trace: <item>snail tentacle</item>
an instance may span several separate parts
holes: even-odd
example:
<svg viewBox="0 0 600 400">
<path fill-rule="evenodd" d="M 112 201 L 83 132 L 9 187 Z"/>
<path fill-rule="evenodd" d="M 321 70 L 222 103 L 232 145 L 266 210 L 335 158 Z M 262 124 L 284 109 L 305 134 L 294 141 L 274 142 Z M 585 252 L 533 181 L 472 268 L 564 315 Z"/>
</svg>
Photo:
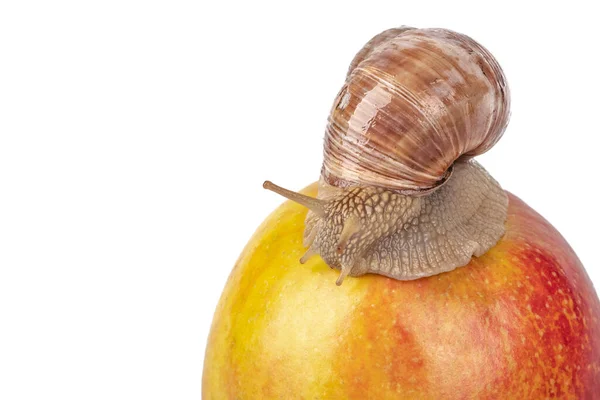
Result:
<svg viewBox="0 0 600 400">
<path fill-rule="evenodd" d="M 306 207 L 319 216 L 323 216 L 325 214 L 324 207 L 324 203 L 318 199 L 309 197 L 299 193 L 288 190 L 276 185 L 269 181 L 265 181 L 263 184 L 263 188 L 272 191 L 285 197 Z"/>
</svg>

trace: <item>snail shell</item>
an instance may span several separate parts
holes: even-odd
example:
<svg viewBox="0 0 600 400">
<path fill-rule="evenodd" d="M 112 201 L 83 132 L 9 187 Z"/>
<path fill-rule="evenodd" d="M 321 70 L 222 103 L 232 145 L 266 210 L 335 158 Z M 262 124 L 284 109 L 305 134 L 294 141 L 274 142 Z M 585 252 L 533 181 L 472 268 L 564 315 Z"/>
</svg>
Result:
<svg viewBox="0 0 600 400">
<path fill-rule="evenodd" d="M 509 91 L 501 68 L 489 52 L 469 37 L 445 29 L 417 29 L 402 27 L 385 31 L 371 39 L 352 61 L 344 86 L 337 96 L 329 117 L 324 140 L 324 159 L 317 198 L 311 198 L 279 187 L 267 181 L 265 187 L 309 208 L 304 236 L 307 253 L 300 259 L 301 264 L 317 253 L 332 268 L 342 270 L 337 285 L 347 276 L 375 273 L 402 280 L 415 279 L 442 273 L 467 264 L 472 256 L 480 256 L 497 243 L 504 233 L 508 202 L 506 194 L 495 180 L 472 158 L 489 150 L 502 136 L 509 119 Z"/>
<path fill-rule="evenodd" d="M 337 97 L 332 108 L 325 134 L 322 176 L 327 183 L 340 187 L 356 184 L 376 186 L 405 192 L 430 190 L 444 182 L 453 163 L 461 156 L 472 157 L 488 151 L 503 134 L 509 118 L 509 95 L 504 74 L 493 56 L 484 48 L 467 36 L 445 29 L 415 29 L 404 27 L 383 32 L 372 39 L 356 56 L 352 63 L 344 86 Z"/>
</svg>

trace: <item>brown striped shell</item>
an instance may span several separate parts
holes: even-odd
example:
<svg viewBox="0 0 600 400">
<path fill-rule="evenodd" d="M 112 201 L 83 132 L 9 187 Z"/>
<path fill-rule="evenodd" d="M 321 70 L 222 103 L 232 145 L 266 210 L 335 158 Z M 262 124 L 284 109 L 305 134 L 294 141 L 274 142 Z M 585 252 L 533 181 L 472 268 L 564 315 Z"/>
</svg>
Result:
<svg viewBox="0 0 600 400">
<path fill-rule="evenodd" d="M 468 36 L 444 29 L 418 29 L 403 27 L 388 30 L 374 37 L 356 56 L 352 62 L 344 85 L 336 99 L 328 120 L 324 143 L 324 159 L 322 177 L 326 183 L 339 187 L 359 185 L 380 187 L 405 193 L 426 192 L 433 190 L 446 180 L 455 161 L 462 156 L 469 158 L 483 153 L 490 149 L 502 135 L 508 122 L 510 97 L 504 74 L 494 57 L 484 48 Z"/>
</svg>

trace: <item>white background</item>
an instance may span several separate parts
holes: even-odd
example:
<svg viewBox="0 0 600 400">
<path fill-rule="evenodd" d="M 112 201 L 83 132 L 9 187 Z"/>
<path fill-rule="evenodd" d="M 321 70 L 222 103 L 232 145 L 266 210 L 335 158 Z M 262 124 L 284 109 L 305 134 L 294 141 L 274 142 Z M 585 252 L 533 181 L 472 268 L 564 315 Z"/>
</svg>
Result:
<svg viewBox="0 0 600 400">
<path fill-rule="evenodd" d="M 424 1 L 295 3 L 166 1 L 5 1 L 0 4 L 0 399 L 199 399 L 204 348 L 213 312 L 231 267 L 255 228 L 283 199 L 260 188 L 265 178 L 297 190 L 318 178 L 325 119 L 354 53 L 375 34 L 393 26 L 446 27 L 468 34 L 488 48 L 500 61 L 510 82 L 513 97 L 512 120 L 503 140 L 479 160 L 505 188 L 521 197 L 559 229 L 581 258 L 596 286 L 600 287 L 598 259 L 598 155 L 599 75 L 597 15 L 589 2 L 538 2 Z"/>
</svg>

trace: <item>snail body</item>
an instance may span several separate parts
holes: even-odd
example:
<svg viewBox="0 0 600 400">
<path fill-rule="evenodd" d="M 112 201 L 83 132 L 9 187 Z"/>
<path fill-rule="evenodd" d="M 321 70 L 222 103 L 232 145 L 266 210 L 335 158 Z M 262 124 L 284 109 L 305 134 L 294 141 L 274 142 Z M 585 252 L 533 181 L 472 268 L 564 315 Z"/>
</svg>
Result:
<svg viewBox="0 0 600 400">
<path fill-rule="evenodd" d="M 328 119 L 324 143 L 324 157 L 317 199 L 311 198 L 286 190 L 268 182 L 263 186 L 309 207 L 303 244 L 309 248 L 301 263 L 317 253 L 330 267 L 342 270 L 337 285 L 347 276 L 375 273 L 403 280 L 435 275 L 467 264 L 473 255 L 481 256 L 503 236 L 508 202 L 506 194 L 495 180 L 472 158 L 490 149 L 502 135 L 508 122 L 510 101 L 508 88 L 501 68 L 489 52 L 468 36 L 444 29 L 416 29 L 403 27 L 385 31 L 373 38 L 354 58 L 343 86 L 335 100 Z"/>
</svg>

